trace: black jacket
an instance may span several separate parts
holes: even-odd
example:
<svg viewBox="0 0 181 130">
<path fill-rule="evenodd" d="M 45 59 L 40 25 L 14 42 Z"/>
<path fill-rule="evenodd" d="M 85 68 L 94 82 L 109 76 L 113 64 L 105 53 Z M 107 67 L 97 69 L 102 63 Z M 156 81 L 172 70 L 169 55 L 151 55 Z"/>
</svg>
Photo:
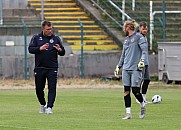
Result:
<svg viewBox="0 0 181 130">
<path fill-rule="evenodd" d="M 52 34 L 52 36 L 46 36 L 48 37 L 43 36 L 43 33 L 39 33 L 41 34 L 34 35 L 31 40 L 28 49 L 30 54 L 35 54 L 35 68 L 58 68 L 58 55 L 63 56 L 65 55 L 65 50 L 59 37 Z M 46 50 L 40 51 L 40 47 L 46 43 L 49 43 L 49 47 L 48 50 Z M 57 51 L 53 46 L 56 44 L 59 44 L 62 50 L 61 52 Z"/>
</svg>

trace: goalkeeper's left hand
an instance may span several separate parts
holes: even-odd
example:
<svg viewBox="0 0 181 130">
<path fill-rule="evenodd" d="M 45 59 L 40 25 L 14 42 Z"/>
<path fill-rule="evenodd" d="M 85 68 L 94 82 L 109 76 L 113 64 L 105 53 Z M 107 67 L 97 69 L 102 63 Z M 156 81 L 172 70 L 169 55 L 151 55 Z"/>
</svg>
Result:
<svg viewBox="0 0 181 130">
<path fill-rule="evenodd" d="M 119 68 L 117 64 L 115 71 L 114 70 L 114 75 L 117 77 L 119 73 L 120 68 Z"/>
<path fill-rule="evenodd" d="M 141 59 L 138 64 L 138 68 L 140 69 L 144 68 L 144 61 L 145 60 Z"/>
</svg>

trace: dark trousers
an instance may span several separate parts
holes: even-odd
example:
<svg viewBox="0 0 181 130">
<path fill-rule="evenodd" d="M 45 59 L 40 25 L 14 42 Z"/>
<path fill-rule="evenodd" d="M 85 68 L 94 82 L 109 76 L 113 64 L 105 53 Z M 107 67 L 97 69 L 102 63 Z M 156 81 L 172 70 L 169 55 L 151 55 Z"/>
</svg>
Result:
<svg viewBox="0 0 181 130">
<path fill-rule="evenodd" d="M 48 107 L 52 108 L 54 104 L 56 96 L 56 92 L 57 76 L 57 68 L 53 69 L 36 68 L 34 69 L 35 79 L 35 85 L 36 93 L 38 100 L 39 101 L 41 105 L 45 105 L 46 103 L 44 91 L 45 86 L 46 82 L 47 79 L 48 85 L 48 98 L 47 107 Z"/>
</svg>

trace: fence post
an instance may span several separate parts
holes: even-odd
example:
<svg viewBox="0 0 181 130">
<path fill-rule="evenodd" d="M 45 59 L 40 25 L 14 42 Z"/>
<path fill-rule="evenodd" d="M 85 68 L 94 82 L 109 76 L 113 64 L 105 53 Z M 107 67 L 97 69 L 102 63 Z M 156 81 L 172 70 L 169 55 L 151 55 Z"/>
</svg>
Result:
<svg viewBox="0 0 181 130">
<path fill-rule="evenodd" d="M 150 49 L 152 52 L 153 40 L 153 34 L 154 24 L 153 20 L 154 22 L 153 9 L 153 1 L 150 1 Z"/>
<path fill-rule="evenodd" d="M 27 60 L 27 28 L 23 17 L 22 20 L 23 27 L 24 35 L 24 79 L 27 80 L 28 78 L 28 73 Z"/>
<path fill-rule="evenodd" d="M 80 20 L 79 18 L 78 20 L 80 25 L 81 33 L 81 63 L 80 67 L 81 71 L 80 74 L 81 72 L 81 78 L 84 78 L 84 55 L 83 51 L 84 49 L 83 50 L 84 44 L 84 40 L 83 42 L 84 38 L 83 29 L 83 25 L 81 21 Z"/>
<path fill-rule="evenodd" d="M 41 21 L 44 21 L 44 0 L 41 0 Z"/>
<path fill-rule="evenodd" d="M 0 0 L 0 25 L 4 24 L 3 23 L 3 2 L 4 1 Z"/>
<path fill-rule="evenodd" d="M 162 26 L 163 30 L 163 40 L 165 43 L 166 39 L 166 32 L 165 27 L 166 29 L 166 24 L 165 11 L 165 2 L 166 1 L 162 0 L 162 11 L 163 11 L 162 15 L 162 19 L 163 27 Z"/>
<path fill-rule="evenodd" d="M 132 0 L 132 11 L 135 11 L 135 0 Z"/>
</svg>

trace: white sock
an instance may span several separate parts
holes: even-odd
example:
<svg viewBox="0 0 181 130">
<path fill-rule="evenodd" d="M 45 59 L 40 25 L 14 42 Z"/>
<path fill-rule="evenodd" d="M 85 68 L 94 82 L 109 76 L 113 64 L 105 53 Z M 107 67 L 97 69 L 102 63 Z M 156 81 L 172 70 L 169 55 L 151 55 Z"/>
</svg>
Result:
<svg viewBox="0 0 181 130">
<path fill-rule="evenodd" d="M 126 108 L 126 113 L 130 113 L 129 114 L 131 113 L 131 108 L 129 107 Z"/>
<path fill-rule="evenodd" d="M 146 101 L 146 94 L 142 94 L 143 100 L 144 101 Z"/>
<path fill-rule="evenodd" d="M 141 107 L 145 107 L 145 105 L 146 105 L 144 101 L 141 103 L 140 104 Z"/>
</svg>

